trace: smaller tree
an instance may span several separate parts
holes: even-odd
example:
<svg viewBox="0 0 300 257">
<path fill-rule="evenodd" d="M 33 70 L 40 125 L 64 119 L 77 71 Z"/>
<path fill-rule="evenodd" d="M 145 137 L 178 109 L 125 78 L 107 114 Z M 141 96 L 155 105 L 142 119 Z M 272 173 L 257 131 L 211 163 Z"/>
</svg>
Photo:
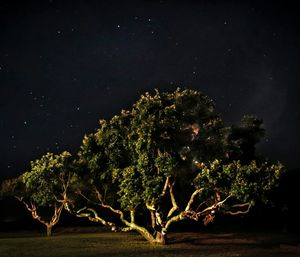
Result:
<svg viewBox="0 0 300 257">
<path fill-rule="evenodd" d="M 51 236 L 52 228 L 58 223 L 64 206 L 68 206 L 68 201 L 67 194 L 72 177 L 71 169 L 72 165 L 71 154 L 66 151 L 58 155 L 54 155 L 53 153 L 48 153 L 37 160 L 31 162 L 31 170 L 14 179 L 6 180 L 2 183 L 1 193 L 4 194 L 13 196 L 25 205 L 26 209 L 30 212 L 33 218 L 46 226 L 47 230 L 47 236 Z M 42 214 L 37 210 L 41 207 L 45 207 L 48 209 L 52 209 L 53 213 L 48 219 L 46 214 Z"/>
</svg>

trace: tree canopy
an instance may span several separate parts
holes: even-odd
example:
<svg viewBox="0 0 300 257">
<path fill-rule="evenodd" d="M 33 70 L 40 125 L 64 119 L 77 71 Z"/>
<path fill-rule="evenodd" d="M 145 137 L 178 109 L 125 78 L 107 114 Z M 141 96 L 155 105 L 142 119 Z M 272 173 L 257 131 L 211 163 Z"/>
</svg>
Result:
<svg viewBox="0 0 300 257">
<path fill-rule="evenodd" d="M 22 175 L 24 185 L 30 192 L 30 199 L 41 205 L 55 205 L 62 202 L 66 210 L 78 216 L 109 226 L 114 230 L 135 230 L 152 243 L 165 244 L 168 231 L 171 224 L 185 219 L 202 220 L 205 225 L 214 220 L 216 213 L 235 215 L 247 213 L 256 201 L 266 201 L 268 194 L 277 184 L 284 168 L 280 163 L 269 163 L 263 157 L 257 158 L 255 146 L 265 134 L 261 120 L 253 116 L 244 116 L 239 125 L 225 126 L 221 116 L 216 110 L 214 102 L 207 96 L 199 91 L 178 89 L 171 93 L 161 93 L 156 90 L 154 94 L 145 93 L 133 106 L 131 110 L 124 110 L 109 120 L 100 120 L 99 127 L 95 133 L 85 135 L 77 155 L 71 160 L 70 154 L 65 152 L 61 155 L 48 154 L 31 164 L 31 171 Z"/>
<path fill-rule="evenodd" d="M 130 111 L 124 111 L 107 121 L 101 119 L 98 130 L 94 133 L 85 136 L 80 149 L 77 162 L 81 168 L 78 174 L 86 181 L 86 185 L 81 185 L 80 195 L 89 200 L 86 205 L 92 202 L 120 216 L 125 230 L 134 229 L 141 233 L 145 238 L 152 242 L 164 243 L 164 236 L 172 223 L 185 219 L 203 219 L 205 224 L 213 220 L 214 215 L 217 211 L 235 215 L 248 212 L 257 199 L 263 200 L 265 194 L 275 186 L 284 169 L 281 164 L 270 164 L 263 160 L 257 160 L 253 149 L 264 133 L 261 121 L 253 116 L 244 116 L 238 126 L 225 126 L 212 100 L 200 92 L 191 90 L 178 90 L 172 93 L 160 93 L 156 91 L 154 95 L 146 93 L 135 103 Z M 153 234 L 147 229 L 147 224 L 137 225 L 135 217 L 144 212 L 149 212 Z M 87 215 L 87 208 L 82 208 L 82 214 Z M 126 212 L 131 217 L 125 220 Z M 115 223 L 110 224 L 115 230 Z"/>
<path fill-rule="evenodd" d="M 71 167 L 73 162 L 71 154 L 66 151 L 58 155 L 54 155 L 53 153 L 48 153 L 40 158 L 31 162 L 31 167 L 30 171 L 25 172 L 17 178 L 4 181 L 2 185 L 2 194 L 8 194 L 13 196 L 25 205 L 26 209 L 30 212 L 33 218 L 44 224 L 47 228 L 47 235 L 51 235 L 51 230 L 59 221 L 64 205 L 67 205 L 67 192 L 71 183 L 72 175 L 72 169 Z M 37 210 L 42 207 L 45 207 L 53 210 L 53 214 L 49 217 L 43 217 Z"/>
</svg>

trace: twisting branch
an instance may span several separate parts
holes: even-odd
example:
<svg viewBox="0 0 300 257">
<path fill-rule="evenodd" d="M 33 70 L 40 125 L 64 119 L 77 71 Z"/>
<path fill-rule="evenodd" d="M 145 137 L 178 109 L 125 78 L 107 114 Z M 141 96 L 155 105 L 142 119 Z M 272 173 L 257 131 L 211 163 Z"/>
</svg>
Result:
<svg viewBox="0 0 300 257">
<path fill-rule="evenodd" d="M 109 205 L 104 203 L 101 196 L 100 192 L 96 189 L 95 190 L 96 194 L 99 201 L 98 205 L 104 208 L 108 209 L 113 212 L 119 215 L 120 216 L 120 220 L 127 226 L 129 227 L 133 227 L 134 222 L 130 222 L 125 219 L 124 217 L 124 213 L 121 211 L 117 209 L 116 209 Z M 134 213 L 133 216 L 130 217 L 134 219 Z"/>
<path fill-rule="evenodd" d="M 195 200 L 196 195 L 203 191 L 203 188 L 202 188 L 194 191 L 190 198 L 190 199 L 185 209 L 186 210 L 182 212 L 178 215 L 174 217 L 174 219 L 169 220 L 167 224 L 167 226 L 170 226 L 170 224 L 176 221 L 186 218 L 192 219 L 196 221 L 202 216 L 206 216 L 209 215 L 212 217 L 213 217 L 212 213 L 218 208 L 224 204 L 224 202 L 228 200 L 231 196 L 231 194 L 222 201 L 220 201 L 208 207 L 201 211 L 197 212 L 192 210 L 191 206 Z"/>
<path fill-rule="evenodd" d="M 130 221 L 131 223 L 135 223 L 135 211 L 134 210 L 130 210 Z"/>
<path fill-rule="evenodd" d="M 92 200 L 85 195 L 81 192 L 79 192 L 79 195 L 83 197 L 83 198 L 89 202 L 96 204 L 98 204 L 98 203 Z M 98 192 L 100 194 L 96 189 L 96 194 L 98 199 Z"/>
<path fill-rule="evenodd" d="M 172 207 L 168 213 L 167 217 L 169 217 L 167 218 L 171 217 L 174 212 L 179 208 L 176 201 L 175 196 L 173 192 L 173 189 L 175 182 L 171 184 L 169 180 L 169 183 L 168 184 L 170 196 L 172 204 Z"/>
<path fill-rule="evenodd" d="M 193 203 L 197 194 L 201 193 L 203 190 L 203 188 L 202 188 L 195 190 L 192 194 L 188 203 L 187 204 L 186 208 L 185 209 L 186 212 L 190 211 L 191 207 L 191 206 Z"/>
<path fill-rule="evenodd" d="M 161 196 L 164 196 L 166 193 L 169 183 L 170 177 L 167 177 L 165 183 Z"/>
<path fill-rule="evenodd" d="M 152 203 L 153 204 L 146 203 L 146 207 L 149 211 L 151 215 L 151 225 L 154 230 L 155 226 L 156 220 L 155 215 L 155 209 L 156 211 L 154 204 Z"/>
<path fill-rule="evenodd" d="M 25 201 L 23 197 L 14 196 L 17 199 L 24 204 L 26 208 L 31 214 L 33 218 L 34 219 L 38 220 L 41 223 L 48 227 L 52 227 L 58 223 L 64 204 L 62 203 L 58 208 L 56 203 L 54 206 L 54 212 L 52 216 L 50 221 L 45 221 L 37 212 L 37 208 L 34 202 L 30 201 L 30 204 Z"/>
<path fill-rule="evenodd" d="M 230 194 L 229 196 L 228 196 L 222 201 L 215 203 L 212 205 L 208 207 L 201 211 L 195 213 L 192 215 L 197 217 L 197 218 L 201 216 L 206 215 L 209 213 L 207 212 L 211 212 L 217 209 L 223 205 L 231 196 Z"/>
<path fill-rule="evenodd" d="M 198 189 L 193 192 L 189 200 L 185 209 L 185 211 L 180 212 L 178 215 L 174 216 L 166 222 L 164 229 L 167 230 L 170 226 L 172 223 L 180 221 L 185 219 L 186 218 L 192 218 L 192 216 L 191 214 L 195 212 L 191 212 L 191 206 L 193 203 L 195 199 L 196 195 L 203 191 L 203 188 L 200 189 Z M 195 219 L 194 217 L 193 219 Z"/>
<path fill-rule="evenodd" d="M 172 217 L 172 218 L 167 221 L 164 227 L 164 229 L 166 232 L 172 223 L 180 221 L 185 219 L 186 218 L 185 211 L 180 212 L 178 215 Z"/>
<path fill-rule="evenodd" d="M 201 211 L 196 213 L 199 216 L 206 212 L 214 210 L 223 205 L 231 196 L 230 194 L 229 196 L 228 196 L 222 201 L 216 203 L 209 207 L 208 207 L 205 209 Z"/>
<path fill-rule="evenodd" d="M 23 200 L 24 198 L 23 197 L 15 196 L 15 198 L 25 205 L 26 209 L 31 212 L 33 212 L 34 211 L 32 207 L 30 208 L 29 204 L 28 204 Z"/>
<path fill-rule="evenodd" d="M 102 203 L 99 204 L 101 207 L 106 208 L 119 215 L 120 216 L 120 220 L 128 227 L 123 228 L 122 231 L 136 230 L 138 232 L 148 240 L 149 242 L 154 243 L 155 243 L 155 239 L 154 238 L 149 232 L 146 228 L 142 227 L 131 221 L 132 222 L 127 221 L 124 217 L 124 213 L 121 211 L 117 209 L 116 209 L 109 205 L 102 202 Z"/>
<path fill-rule="evenodd" d="M 241 204 L 236 204 L 231 206 L 231 208 L 240 208 L 247 207 L 251 204 L 249 203 L 245 203 Z"/>
<path fill-rule="evenodd" d="M 54 210 L 54 214 L 51 219 L 50 224 L 52 225 L 56 225 L 58 222 L 60 218 L 64 204 L 61 204 L 58 208 L 56 204 L 55 203 Z"/>
<path fill-rule="evenodd" d="M 60 178 L 63 186 L 63 194 L 66 194 L 67 192 L 67 190 L 69 186 L 71 178 L 71 174 L 72 173 L 68 172 L 68 177 L 66 182 L 64 178 Z"/>
<path fill-rule="evenodd" d="M 89 208 L 85 207 L 77 211 L 76 216 L 78 217 L 82 217 L 87 218 L 91 221 L 96 222 L 98 222 L 106 226 L 110 226 L 112 230 L 112 231 L 116 231 L 116 225 L 114 223 L 105 221 L 105 220 L 100 217 L 99 216 L 97 212 L 93 208 Z M 91 215 L 92 213 L 94 216 L 93 218 Z M 88 212 L 83 212 L 83 211 L 87 211 Z"/>
<path fill-rule="evenodd" d="M 250 203 L 244 203 L 246 204 L 241 204 L 233 205 L 232 208 L 240 208 L 247 207 L 247 209 L 243 211 L 242 210 L 234 211 L 226 211 L 225 214 L 234 215 L 246 214 L 247 213 L 250 211 L 251 205 Z"/>
</svg>

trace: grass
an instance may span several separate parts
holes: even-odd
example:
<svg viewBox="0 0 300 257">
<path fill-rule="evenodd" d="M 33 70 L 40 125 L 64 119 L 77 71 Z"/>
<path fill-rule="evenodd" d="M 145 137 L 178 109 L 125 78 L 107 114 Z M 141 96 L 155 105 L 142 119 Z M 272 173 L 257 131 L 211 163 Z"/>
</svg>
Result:
<svg viewBox="0 0 300 257">
<path fill-rule="evenodd" d="M 7 257 L 17 256 L 28 257 L 49 257 L 53 256 L 66 257 L 77 257 L 83 256 L 94 257 L 105 256 L 154 257 L 158 256 L 165 257 L 177 257 L 181 256 L 188 257 L 200 256 L 211 257 L 280 257 L 293 257 L 300 256 L 299 237 L 281 234 L 262 234 L 222 233 L 218 234 L 214 233 L 174 233 L 170 234 L 170 244 L 166 246 L 153 246 L 144 241 L 142 237 L 134 233 L 91 232 L 73 231 L 58 231 L 58 232 L 49 238 L 37 233 L 18 232 L 13 234 L 5 233 L 0 234 L 0 256 Z"/>
</svg>

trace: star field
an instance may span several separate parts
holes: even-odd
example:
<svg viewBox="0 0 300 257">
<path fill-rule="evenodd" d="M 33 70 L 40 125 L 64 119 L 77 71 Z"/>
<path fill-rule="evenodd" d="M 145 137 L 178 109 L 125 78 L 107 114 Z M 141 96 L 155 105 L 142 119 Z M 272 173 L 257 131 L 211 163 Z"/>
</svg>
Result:
<svg viewBox="0 0 300 257">
<path fill-rule="evenodd" d="M 129 108 L 143 92 L 158 88 L 162 91 L 185 87 L 200 90 L 215 100 L 217 107 L 228 123 L 236 123 L 243 114 L 255 114 L 264 120 L 267 136 L 259 146 L 259 150 L 271 158 L 280 160 L 292 167 L 298 166 L 296 153 L 300 151 L 299 143 L 299 131 L 300 105 L 298 101 L 300 53 L 299 17 L 295 6 L 282 6 L 252 1 L 237 4 L 218 1 L 210 3 L 191 1 L 142 1 L 129 3 L 113 1 L 30 1 L 22 2 L 5 0 L 0 6 L 1 39 L 0 44 L 0 127 L 1 131 L 0 164 L 1 175 L 5 177 L 19 174 L 27 168 L 30 161 L 49 151 L 57 153 L 66 150 L 75 153 L 84 134 L 94 131 L 100 118 L 109 118 L 123 109 Z"/>
</svg>

